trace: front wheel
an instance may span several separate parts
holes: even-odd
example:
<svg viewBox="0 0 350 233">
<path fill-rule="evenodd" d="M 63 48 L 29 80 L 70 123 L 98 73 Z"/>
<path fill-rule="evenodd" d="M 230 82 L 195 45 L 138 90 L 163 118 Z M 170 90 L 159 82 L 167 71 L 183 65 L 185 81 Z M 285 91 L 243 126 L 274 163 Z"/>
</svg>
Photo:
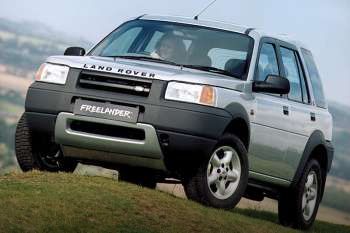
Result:
<svg viewBox="0 0 350 233">
<path fill-rule="evenodd" d="M 241 140 L 234 135 L 226 134 L 219 141 L 212 153 L 203 160 L 193 176 L 187 177 L 184 180 L 185 191 L 188 196 L 188 198 L 202 203 L 206 205 L 218 208 L 229 209 L 234 208 L 240 200 L 246 189 L 248 178 L 248 165 L 247 152 Z"/>
<path fill-rule="evenodd" d="M 18 163 L 23 172 L 34 170 L 40 170 L 44 171 L 57 172 L 61 171 L 66 172 L 73 172 L 77 166 L 77 162 L 72 159 L 64 157 L 59 145 L 58 145 L 51 141 L 49 136 L 34 132 L 30 128 L 27 121 L 25 114 L 23 114 L 19 121 L 17 125 L 15 136 L 15 146 L 16 156 Z"/>
<path fill-rule="evenodd" d="M 278 204 L 279 219 L 281 224 L 283 225 L 305 230 L 310 228 L 314 222 L 317 214 L 318 209 L 322 196 L 324 181 L 324 176 L 321 168 L 317 160 L 312 159 L 308 163 L 305 168 L 304 173 L 300 180 L 294 189 L 287 192 L 281 194 Z"/>
</svg>

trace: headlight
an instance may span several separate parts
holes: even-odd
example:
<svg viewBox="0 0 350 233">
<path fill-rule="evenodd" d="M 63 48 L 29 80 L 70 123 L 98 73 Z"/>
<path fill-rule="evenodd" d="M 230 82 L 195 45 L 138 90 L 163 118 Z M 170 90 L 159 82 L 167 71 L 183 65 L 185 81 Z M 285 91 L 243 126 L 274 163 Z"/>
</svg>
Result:
<svg viewBox="0 0 350 233">
<path fill-rule="evenodd" d="M 38 70 L 35 76 L 35 80 L 37 81 L 53 83 L 58 84 L 64 84 L 66 83 L 67 75 L 68 77 L 69 68 L 68 66 L 60 65 L 56 65 L 47 63 L 43 63 Z"/>
<path fill-rule="evenodd" d="M 169 100 L 173 100 L 187 102 L 200 104 L 214 106 L 216 103 L 216 97 L 215 88 L 211 86 L 203 85 L 191 84 L 176 82 L 169 82 L 166 91 L 165 95 L 165 99 Z"/>
</svg>

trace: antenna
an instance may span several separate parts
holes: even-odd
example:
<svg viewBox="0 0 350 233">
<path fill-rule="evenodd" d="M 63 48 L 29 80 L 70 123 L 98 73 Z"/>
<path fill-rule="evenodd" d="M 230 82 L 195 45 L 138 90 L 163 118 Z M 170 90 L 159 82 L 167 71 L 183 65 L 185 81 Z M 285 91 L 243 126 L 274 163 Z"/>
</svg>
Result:
<svg viewBox="0 0 350 233">
<path fill-rule="evenodd" d="M 209 4 L 202 10 L 196 15 L 194 16 L 194 20 L 198 20 L 199 15 L 200 15 L 205 11 L 218 0 L 214 0 Z"/>
</svg>

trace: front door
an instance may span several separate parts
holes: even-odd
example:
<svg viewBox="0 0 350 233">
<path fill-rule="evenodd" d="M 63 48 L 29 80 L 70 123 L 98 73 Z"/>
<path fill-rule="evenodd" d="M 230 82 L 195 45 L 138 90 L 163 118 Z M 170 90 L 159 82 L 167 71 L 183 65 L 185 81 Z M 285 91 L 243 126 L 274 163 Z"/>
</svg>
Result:
<svg viewBox="0 0 350 233">
<path fill-rule="evenodd" d="M 288 140 L 290 132 L 290 126 L 291 122 L 290 111 L 291 107 L 287 98 L 281 95 L 265 93 L 253 93 L 256 105 L 255 112 L 251 122 L 251 141 L 249 153 L 250 172 L 261 177 L 277 177 L 287 181 L 292 175 L 292 167 L 287 163 Z M 278 48 L 274 39 L 266 39 L 261 42 L 257 65 L 255 75 L 255 80 L 264 81 L 268 75 L 282 75 L 282 63 L 278 53 Z"/>
</svg>

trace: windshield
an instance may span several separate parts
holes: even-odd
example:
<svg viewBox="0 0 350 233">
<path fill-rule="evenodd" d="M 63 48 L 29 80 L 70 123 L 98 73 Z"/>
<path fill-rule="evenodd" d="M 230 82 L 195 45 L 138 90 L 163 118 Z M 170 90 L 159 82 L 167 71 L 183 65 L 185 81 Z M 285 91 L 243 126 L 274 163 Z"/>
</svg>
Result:
<svg viewBox="0 0 350 233">
<path fill-rule="evenodd" d="M 154 61 L 165 62 L 175 65 L 181 65 L 196 69 L 205 70 L 209 72 L 218 72 L 238 78 L 245 79 L 251 52 L 253 45 L 253 39 L 246 35 L 233 32 L 191 25 L 168 22 L 148 20 L 136 20 L 125 23 L 109 35 L 92 50 L 89 55 L 95 56 L 118 57 L 124 57 L 130 59 L 146 59 Z"/>
</svg>

